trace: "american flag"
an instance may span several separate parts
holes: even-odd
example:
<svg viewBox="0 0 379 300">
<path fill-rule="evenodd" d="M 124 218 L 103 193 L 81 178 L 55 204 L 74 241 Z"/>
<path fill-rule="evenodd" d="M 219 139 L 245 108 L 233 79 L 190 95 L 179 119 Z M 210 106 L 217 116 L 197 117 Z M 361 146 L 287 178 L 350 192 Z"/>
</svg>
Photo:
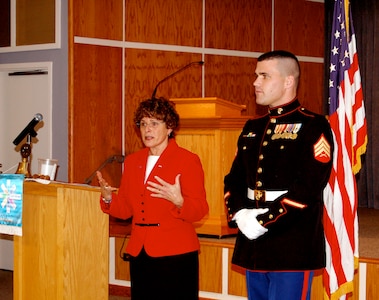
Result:
<svg viewBox="0 0 379 300">
<path fill-rule="evenodd" d="M 361 155 L 366 152 L 367 138 L 367 128 L 360 73 L 359 69 L 355 37 L 349 2 L 348 0 L 335 0 L 332 32 L 329 88 L 329 118 L 334 138 L 335 149 L 333 156 L 333 169 L 327 186 L 324 191 L 324 220 L 326 243 L 326 266 L 323 277 L 325 292 L 325 299 L 345 299 L 347 294 L 353 291 L 353 285 L 354 273 L 358 266 L 358 225 L 357 212 L 358 200 L 355 176 L 361 168 Z"/>
</svg>

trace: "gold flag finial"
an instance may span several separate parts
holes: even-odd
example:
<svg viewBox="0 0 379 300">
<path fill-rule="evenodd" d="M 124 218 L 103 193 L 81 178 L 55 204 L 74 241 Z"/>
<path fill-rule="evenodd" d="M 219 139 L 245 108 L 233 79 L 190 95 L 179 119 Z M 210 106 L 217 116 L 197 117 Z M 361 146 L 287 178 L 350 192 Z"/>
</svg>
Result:
<svg viewBox="0 0 379 300">
<path fill-rule="evenodd" d="M 350 37 L 349 22 L 349 16 L 350 18 L 349 9 L 349 0 L 344 0 L 344 8 L 345 18 L 345 22 L 347 39 L 348 43 L 350 41 Z"/>
</svg>

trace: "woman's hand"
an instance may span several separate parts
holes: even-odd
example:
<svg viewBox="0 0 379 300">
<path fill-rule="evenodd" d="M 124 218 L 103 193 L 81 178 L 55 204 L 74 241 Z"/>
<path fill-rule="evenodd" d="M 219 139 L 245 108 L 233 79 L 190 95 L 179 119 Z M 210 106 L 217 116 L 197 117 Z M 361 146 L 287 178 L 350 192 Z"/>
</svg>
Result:
<svg viewBox="0 0 379 300">
<path fill-rule="evenodd" d="M 157 197 L 165 199 L 171 202 L 180 209 L 183 205 L 184 200 L 181 191 L 180 180 L 179 180 L 181 175 L 179 173 L 175 178 L 175 182 L 174 184 L 170 184 L 159 177 L 157 176 L 153 177 L 159 182 L 157 183 L 150 181 L 147 182 L 148 186 L 147 189 L 152 192 L 154 192 L 150 195 L 153 197 Z"/>
<path fill-rule="evenodd" d="M 101 172 L 99 171 L 96 172 L 96 173 L 99 184 L 101 188 L 101 194 L 104 200 L 105 201 L 110 202 L 112 199 L 112 191 L 117 190 L 114 188 L 112 188 L 102 176 Z"/>
</svg>

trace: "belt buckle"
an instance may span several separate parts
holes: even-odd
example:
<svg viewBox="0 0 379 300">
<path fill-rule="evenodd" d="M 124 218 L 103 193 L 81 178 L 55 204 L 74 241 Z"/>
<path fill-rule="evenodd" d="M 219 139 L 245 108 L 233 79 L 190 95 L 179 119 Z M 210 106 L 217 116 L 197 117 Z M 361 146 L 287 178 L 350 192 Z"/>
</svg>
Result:
<svg viewBox="0 0 379 300">
<path fill-rule="evenodd" d="M 259 190 L 255 189 L 254 192 L 254 199 L 258 201 L 265 202 L 266 200 L 266 191 L 264 190 Z"/>
</svg>

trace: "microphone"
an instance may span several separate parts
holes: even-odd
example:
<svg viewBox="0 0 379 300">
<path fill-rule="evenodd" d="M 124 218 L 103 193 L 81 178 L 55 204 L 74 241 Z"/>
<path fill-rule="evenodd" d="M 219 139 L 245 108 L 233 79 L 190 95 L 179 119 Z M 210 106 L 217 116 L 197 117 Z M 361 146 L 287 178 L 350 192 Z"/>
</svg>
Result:
<svg viewBox="0 0 379 300">
<path fill-rule="evenodd" d="M 14 140 L 13 143 L 14 145 L 18 145 L 24 138 L 25 136 L 29 134 L 33 137 L 35 137 L 37 134 L 34 128 L 39 122 L 43 120 L 43 118 L 42 114 L 38 113 L 34 116 L 34 117 L 29 123 Z"/>
<path fill-rule="evenodd" d="M 87 178 L 85 179 L 84 184 L 90 184 L 93 178 L 96 174 L 96 172 L 102 170 L 106 165 L 115 161 L 119 163 L 123 163 L 125 158 L 123 155 L 113 155 L 109 157 Z"/>
<path fill-rule="evenodd" d="M 204 61 L 195 61 L 197 62 L 192 62 L 179 69 L 173 73 L 171 74 L 159 81 L 154 90 L 152 94 L 151 100 L 152 99 L 154 98 L 158 88 L 160 84 L 174 76 L 179 73 L 185 70 L 195 64 L 202 65 L 204 64 Z"/>
</svg>

